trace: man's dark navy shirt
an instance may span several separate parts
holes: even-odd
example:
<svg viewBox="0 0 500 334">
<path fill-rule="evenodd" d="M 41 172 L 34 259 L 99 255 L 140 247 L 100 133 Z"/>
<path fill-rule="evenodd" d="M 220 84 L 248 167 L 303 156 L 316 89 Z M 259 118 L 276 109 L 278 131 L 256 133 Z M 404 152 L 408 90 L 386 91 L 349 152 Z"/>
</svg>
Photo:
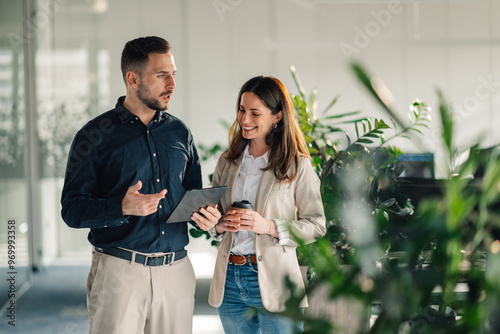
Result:
<svg viewBox="0 0 500 334">
<path fill-rule="evenodd" d="M 62 207 L 62 217 L 68 226 L 76 228 L 90 228 L 89 241 L 95 246 L 104 248 L 111 247 L 121 247 L 140 252 L 148 253 L 178 251 L 188 244 L 187 223 L 166 224 L 167 219 L 186 190 L 202 187 L 200 162 L 190 131 L 182 121 L 166 112 L 158 111 L 148 127 L 142 121 L 123 106 L 124 97 L 120 97 L 115 108 L 97 117 L 86 124 L 76 135 L 70 150 L 61 201 Z M 124 217 L 122 210 L 122 201 L 129 187 L 135 185 L 140 179 L 143 188 L 138 191 L 143 194 L 159 193 L 163 188 L 168 191 L 164 199 L 160 200 L 157 212 L 145 217 L 131 216 Z"/>
</svg>

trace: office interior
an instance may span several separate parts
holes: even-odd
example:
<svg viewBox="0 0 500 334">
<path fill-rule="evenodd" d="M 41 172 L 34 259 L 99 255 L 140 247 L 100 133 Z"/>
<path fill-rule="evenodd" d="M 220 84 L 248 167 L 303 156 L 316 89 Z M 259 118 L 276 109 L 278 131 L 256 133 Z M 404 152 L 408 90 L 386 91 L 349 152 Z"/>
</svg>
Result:
<svg viewBox="0 0 500 334">
<path fill-rule="evenodd" d="M 457 144 L 462 147 L 478 142 L 481 147 L 494 147 L 500 141 L 500 116 L 493 111 L 500 109 L 500 0 L 480 1 L 296 0 L 0 0 L 0 271 L 0 306 L 8 303 L 8 281 L 3 278 L 9 270 L 8 227 L 15 224 L 15 258 L 16 286 L 19 292 L 29 294 L 32 281 L 54 263 L 90 264 L 91 246 L 87 240 L 88 231 L 71 229 L 65 225 L 60 216 L 60 197 L 69 147 L 76 131 L 90 119 L 112 108 L 125 89 L 119 66 L 120 53 L 125 42 L 140 36 L 157 35 L 170 41 L 177 68 L 176 88 L 168 111 L 181 119 L 191 128 L 196 144 L 208 147 L 216 144 L 227 145 L 228 130 L 223 124 L 232 124 L 236 114 L 235 103 L 239 89 L 246 80 L 257 75 L 272 75 L 283 81 L 291 94 L 299 94 L 289 68 L 294 67 L 307 94 L 316 89 L 319 100 L 318 110 L 324 109 L 334 96 L 340 96 L 330 114 L 360 111 L 361 115 L 384 118 L 384 112 L 354 76 L 351 65 L 355 61 L 386 84 L 391 105 L 404 119 L 414 98 L 421 99 L 434 109 L 438 107 L 438 90 L 442 92 L 453 111 Z M 407 153 L 433 153 L 436 178 L 446 177 L 439 123 L 432 121 L 417 145 L 414 141 L 398 140 L 394 143 Z M 198 279 L 210 279 L 216 252 L 209 240 L 191 239 L 189 251 Z M 209 176 L 215 167 L 216 157 L 201 162 L 205 187 L 210 185 Z M 353 134 L 355 129 L 346 127 Z"/>
</svg>

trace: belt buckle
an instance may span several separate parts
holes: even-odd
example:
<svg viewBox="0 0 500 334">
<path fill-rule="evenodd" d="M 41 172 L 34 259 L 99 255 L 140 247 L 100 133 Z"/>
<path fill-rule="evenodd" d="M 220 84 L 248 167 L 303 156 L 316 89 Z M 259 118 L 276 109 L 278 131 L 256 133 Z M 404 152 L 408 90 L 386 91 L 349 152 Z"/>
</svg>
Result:
<svg viewBox="0 0 500 334">
<path fill-rule="evenodd" d="M 233 263 L 238 266 L 242 266 L 246 264 L 248 262 L 246 256 L 245 256 L 241 254 L 233 254 L 233 255 L 242 257 L 243 259 L 243 263 L 239 264 L 240 263 Z"/>
<path fill-rule="evenodd" d="M 156 264 L 156 263 L 152 266 L 162 266 L 170 264 L 174 261 L 175 257 L 175 253 L 173 252 L 169 253 L 165 253 L 164 255 L 160 256 L 145 256 L 144 266 L 148 266 L 148 263 L 149 259 L 153 259 L 153 261 L 156 259 L 162 259 L 162 263 L 160 264 Z"/>
<path fill-rule="evenodd" d="M 157 259 L 162 259 L 163 257 L 163 263 L 161 265 L 164 265 L 165 261 L 165 256 L 145 256 L 145 260 L 143 265 L 146 266 L 157 266 L 161 264 L 153 263 L 155 264 L 148 264 L 148 263 L 151 258 L 154 262 Z"/>
</svg>

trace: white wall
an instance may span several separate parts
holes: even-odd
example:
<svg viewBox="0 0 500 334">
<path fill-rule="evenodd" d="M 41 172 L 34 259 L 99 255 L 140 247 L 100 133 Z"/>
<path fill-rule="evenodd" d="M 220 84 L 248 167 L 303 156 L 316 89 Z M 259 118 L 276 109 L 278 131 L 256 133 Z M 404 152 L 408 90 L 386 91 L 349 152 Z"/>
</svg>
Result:
<svg viewBox="0 0 500 334">
<path fill-rule="evenodd" d="M 314 86 L 318 88 L 321 110 L 337 93 L 342 96 L 332 112 L 339 113 L 362 109 L 364 115 L 387 118 L 355 79 L 347 61 L 358 59 L 372 73 L 382 78 L 395 95 L 395 106 L 402 116 L 407 113 L 408 107 L 414 97 L 421 98 L 435 109 L 433 128 L 428 132 L 424 146 L 438 158 L 442 158 L 439 141 L 436 88 L 441 89 L 452 105 L 456 105 L 457 133 L 459 145 L 468 145 L 479 139 L 484 146 L 495 145 L 500 138 L 494 131 L 500 120 L 494 113 L 500 102 L 499 92 L 500 67 L 496 56 L 500 55 L 500 3 L 496 1 L 396 1 L 226 0 L 151 0 L 143 2 L 131 0 L 110 0 L 105 29 L 111 62 L 111 97 L 119 96 L 124 91 L 118 64 L 121 49 L 126 41 L 141 35 L 157 34 L 164 37 L 172 43 L 178 69 L 177 87 L 170 111 L 185 120 L 191 128 L 198 143 L 210 144 L 220 142 L 225 143 L 227 134 L 218 120 L 222 118 L 229 122 L 233 121 L 236 95 L 242 84 L 253 75 L 263 74 L 276 76 L 284 82 L 292 93 L 297 93 L 289 71 L 289 65 L 295 65 L 308 93 Z M 423 150 L 405 140 L 396 143 L 408 151 Z M 443 163 L 438 161 L 438 172 L 443 175 Z M 204 168 L 207 175 L 214 166 L 209 164 Z M 357 50 L 347 58 L 346 50 Z"/>
</svg>

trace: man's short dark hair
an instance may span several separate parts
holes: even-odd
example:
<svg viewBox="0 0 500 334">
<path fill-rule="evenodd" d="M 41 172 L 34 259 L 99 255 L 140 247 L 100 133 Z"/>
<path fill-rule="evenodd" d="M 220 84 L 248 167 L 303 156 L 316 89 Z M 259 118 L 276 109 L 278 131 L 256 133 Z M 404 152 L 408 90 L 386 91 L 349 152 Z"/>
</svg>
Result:
<svg viewBox="0 0 500 334">
<path fill-rule="evenodd" d="M 155 36 L 148 36 L 146 37 L 141 37 L 130 41 L 125 44 L 121 57 L 121 69 L 124 80 L 126 83 L 126 75 L 128 71 L 135 71 L 140 73 L 147 64 L 149 53 L 159 53 L 163 54 L 169 52 L 171 47 L 169 43 L 165 39 Z"/>
</svg>

